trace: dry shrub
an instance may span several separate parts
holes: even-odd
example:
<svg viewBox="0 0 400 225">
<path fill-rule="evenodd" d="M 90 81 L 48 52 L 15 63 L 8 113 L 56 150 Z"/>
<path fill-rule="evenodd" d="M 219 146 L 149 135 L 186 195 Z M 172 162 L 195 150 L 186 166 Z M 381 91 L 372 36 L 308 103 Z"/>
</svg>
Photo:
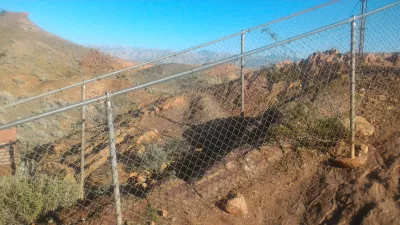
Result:
<svg viewBox="0 0 400 225">
<path fill-rule="evenodd" d="M 74 204 L 78 200 L 79 188 L 77 184 L 72 181 L 59 179 L 55 177 L 50 177 L 46 175 L 40 175 L 30 176 L 22 174 L 20 175 L 0 178 L 0 188 L 1 192 L 0 205 L 0 224 L 27 224 L 34 223 L 41 215 L 45 215 L 47 212 L 55 210 L 60 207 L 68 207 Z"/>
<path fill-rule="evenodd" d="M 300 103 L 295 103 L 285 110 L 285 122 L 281 125 L 274 128 L 270 131 L 274 139 L 278 140 L 282 140 L 286 142 L 290 142 L 293 146 L 311 148 L 325 150 L 330 147 L 334 146 L 341 140 L 345 139 L 348 132 L 341 121 L 340 117 L 336 115 L 326 116 L 321 115 L 312 105 L 298 102 Z"/>
<path fill-rule="evenodd" d="M 13 100 L 14 102 L 14 99 L 12 95 L 10 93 L 6 92 L 0 92 L 0 104 L 8 104 L 12 102 Z"/>
</svg>

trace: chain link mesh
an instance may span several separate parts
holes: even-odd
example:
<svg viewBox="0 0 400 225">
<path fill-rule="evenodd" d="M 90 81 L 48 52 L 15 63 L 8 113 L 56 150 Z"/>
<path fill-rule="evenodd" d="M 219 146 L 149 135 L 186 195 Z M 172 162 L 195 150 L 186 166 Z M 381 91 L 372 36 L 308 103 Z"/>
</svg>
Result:
<svg viewBox="0 0 400 225">
<path fill-rule="evenodd" d="M 98 102 L 85 106 L 86 118 L 82 120 L 81 108 L 75 109 L 17 126 L 17 139 L 10 144 L 4 143 L 2 147 L 11 149 L 14 167 L 9 176 L 0 177 L 0 224 L 24 224 L 44 222 L 63 224 L 116 224 L 117 222 L 111 159 L 116 159 L 120 194 L 122 220 L 127 224 L 148 224 L 154 222 L 162 224 L 188 224 L 187 217 L 199 217 L 209 210 L 218 208 L 222 200 L 233 190 L 262 176 L 269 167 L 280 162 L 286 151 L 315 151 L 333 158 L 350 155 L 349 113 L 350 109 L 350 24 L 344 24 L 327 30 L 244 57 L 245 66 L 241 69 L 241 60 L 237 59 L 172 80 L 118 96 L 111 96 L 116 154 L 111 156 L 105 102 Z M 364 55 L 357 57 L 356 80 L 356 144 L 373 140 L 378 143 L 400 128 L 395 123 L 400 119 L 399 103 L 400 67 L 399 6 L 366 17 L 367 27 L 365 36 Z M 170 58 L 159 64 L 126 76 L 127 83 L 141 84 L 199 67 L 213 61 L 199 61 L 197 65 L 189 65 Z M 230 40 L 206 47 L 201 51 L 215 51 L 236 54 L 240 52 L 240 36 Z M 246 51 L 269 44 L 251 33 L 246 38 Z M 272 28 L 258 33 L 274 39 L 278 36 L 285 38 L 282 34 L 275 35 Z M 285 35 L 289 37 L 308 29 L 301 27 Z M 244 91 L 244 105 L 242 105 L 242 86 Z M 221 53 L 221 59 L 231 55 Z M 244 77 L 244 83 L 240 82 L 242 73 Z M 357 149 L 357 155 L 362 154 L 362 150 Z M 101 94 L 93 92 L 89 97 Z"/>
<path fill-rule="evenodd" d="M 149 63 L 131 70 L 116 74 L 107 78 L 86 84 L 87 93 L 86 98 L 103 95 L 105 91 L 114 91 L 134 85 L 142 84 L 157 79 L 193 69 L 201 66 L 210 63 L 241 53 L 241 35 L 239 34 L 229 38 L 168 57 L 166 59 L 157 61 L 153 63 Z M 244 33 L 245 43 L 244 50 L 248 51 L 292 37 L 333 23 L 339 20 L 343 20 L 348 18 L 354 14 L 359 14 L 359 0 L 355 1 L 339 1 L 314 10 L 267 25 L 254 28 L 249 31 Z M 81 101 L 81 87 L 79 86 L 36 99 L 4 109 L 0 112 L 3 120 L 0 123 L 5 123 L 31 115 L 35 114 L 39 114 L 48 110 L 62 107 L 72 103 Z M 249 58 L 246 66 L 253 68 L 257 68 L 267 63 L 270 65 L 277 63 L 283 60 L 280 55 L 275 55 L 266 61 L 262 58 L 255 56 Z M 16 101 L 22 100 L 31 96 L 10 96 L 6 95 L 4 101 L 0 98 L 0 102 L 3 107 Z M 42 85 L 35 94 L 44 93 L 55 89 L 56 86 L 61 87 L 59 83 L 52 81 L 46 81 L 52 85 Z M 394 0 L 387 0 L 383 2 L 375 0 L 370 0 L 368 10 L 372 10 L 380 7 L 386 4 L 394 2 Z M 64 85 L 86 79 L 93 78 L 87 74 L 79 74 L 80 77 L 76 76 L 71 77 L 70 81 L 64 81 Z M 167 50 L 165 56 L 171 53 Z"/>
</svg>

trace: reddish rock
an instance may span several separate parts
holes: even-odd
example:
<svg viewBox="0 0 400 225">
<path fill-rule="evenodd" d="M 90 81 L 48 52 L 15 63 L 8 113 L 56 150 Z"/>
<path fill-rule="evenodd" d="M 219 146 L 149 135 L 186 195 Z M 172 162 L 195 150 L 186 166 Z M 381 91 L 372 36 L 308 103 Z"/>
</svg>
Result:
<svg viewBox="0 0 400 225">
<path fill-rule="evenodd" d="M 368 158 L 367 155 L 364 154 L 359 157 L 356 157 L 352 159 L 350 158 L 339 158 L 335 160 L 335 162 L 339 167 L 346 168 L 356 168 L 360 167 L 365 164 Z"/>
<path fill-rule="evenodd" d="M 248 213 L 248 209 L 245 198 L 242 194 L 238 193 L 236 196 L 231 199 L 227 200 L 225 208 L 225 211 L 231 214 L 239 215 L 243 215 Z"/>
</svg>

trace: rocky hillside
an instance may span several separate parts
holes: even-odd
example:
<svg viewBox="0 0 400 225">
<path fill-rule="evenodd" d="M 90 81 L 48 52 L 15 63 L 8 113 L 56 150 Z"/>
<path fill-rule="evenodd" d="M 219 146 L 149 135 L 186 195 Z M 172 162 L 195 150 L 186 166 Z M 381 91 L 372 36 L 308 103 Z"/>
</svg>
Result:
<svg viewBox="0 0 400 225">
<path fill-rule="evenodd" d="M 5 12 L 0 17 L 0 80 L 1 78 L 0 88 L 3 92 L 7 92 L 15 98 L 40 93 L 50 89 L 53 89 L 64 86 L 69 83 L 75 82 L 91 76 L 123 68 L 133 64 L 76 44 L 43 30 L 31 21 L 30 22 L 28 13 L 21 13 Z"/>
<path fill-rule="evenodd" d="M 210 83 L 196 90 L 160 95 L 150 90 L 144 90 L 114 99 L 116 118 L 116 139 L 119 161 L 118 166 L 123 203 L 131 206 L 124 211 L 124 220 L 137 224 L 147 219 L 155 220 L 154 210 L 167 210 L 171 215 L 167 218 L 157 218 L 165 224 L 216 224 L 227 224 L 220 221 L 229 221 L 233 224 L 241 224 L 251 221 L 266 224 L 268 220 L 273 224 L 353 224 L 353 220 L 360 224 L 388 224 L 393 218 L 381 218 L 377 215 L 381 212 L 398 215 L 398 151 L 394 151 L 398 141 L 397 135 L 400 128 L 395 121 L 399 120 L 399 73 L 398 54 L 367 54 L 358 68 L 357 103 L 357 154 L 367 159 L 360 168 L 349 170 L 336 167 L 335 160 L 349 155 L 347 143 L 349 99 L 348 91 L 349 79 L 349 56 L 332 50 L 312 54 L 307 58 L 298 62 L 287 61 L 255 71 L 246 71 L 246 98 L 251 100 L 246 105 L 246 117 L 240 117 L 240 79 L 231 79 L 223 83 Z M 83 219 L 96 223 L 113 220 L 112 196 L 110 191 L 111 173 L 108 162 L 108 141 L 103 122 L 88 121 L 86 156 L 86 179 L 87 199 L 81 204 L 57 211 L 54 217 L 63 223 L 74 223 Z M 76 180 L 79 174 L 80 131 L 76 131 L 69 136 L 35 148 L 33 153 L 27 152 L 23 157 L 36 160 L 35 172 Z M 220 210 L 228 210 L 225 206 L 219 207 L 233 192 L 243 192 L 249 206 L 248 217 L 229 215 Z M 92 107 L 89 114 L 97 111 Z M 221 68 L 231 68 L 229 64 Z"/>
</svg>

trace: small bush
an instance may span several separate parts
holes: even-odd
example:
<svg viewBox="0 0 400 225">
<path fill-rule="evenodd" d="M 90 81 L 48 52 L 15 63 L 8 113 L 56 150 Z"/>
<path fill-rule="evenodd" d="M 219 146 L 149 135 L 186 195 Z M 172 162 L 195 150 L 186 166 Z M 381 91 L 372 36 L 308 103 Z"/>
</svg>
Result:
<svg viewBox="0 0 400 225">
<path fill-rule="evenodd" d="M 326 117 L 321 117 L 317 110 L 314 109 L 311 105 L 302 103 L 296 103 L 286 111 L 287 120 L 288 122 L 272 129 L 271 133 L 274 139 L 288 141 L 294 144 L 294 146 L 319 149 L 324 150 L 328 147 L 334 146 L 338 142 L 346 137 L 347 131 L 343 124 L 341 122 L 339 117 L 335 115 Z"/>
<path fill-rule="evenodd" d="M 46 74 L 38 72 L 39 71 L 34 71 L 33 70 L 32 75 L 38 78 L 40 82 L 41 81 L 46 81 L 48 80 L 48 76 Z"/>
<path fill-rule="evenodd" d="M 323 141 L 330 143 L 337 143 L 340 139 L 344 138 L 344 136 L 346 133 L 346 129 L 337 117 L 330 117 L 328 118 L 324 118 L 317 120 L 313 130 L 313 132 L 317 138 Z"/>
<path fill-rule="evenodd" d="M 24 81 L 19 78 L 13 78 L 13 82 L 14 82 L 19 85 L 25 84 L 25 81 Z M 0 52 L 0 56 L 1 58 L 1 54 Z"/>
<path fill-rule="evenodd" d="M 145 150 L 143 154 L 139 155 L 140 163 L 139 169 L 157 173 L 160 169 L 162 164 L 164 163 L 168 165 L 172 163 L 184 150 L 186 145 L 184 141 L 177 139 L 172 139 L 167 142 L 163 147 L 157 143 L 152 143 L 147 145 Z"/>
<path fill-rule="evenodd" d="M 44 215 L 48 212 L 56 209 L 60 207 L 68 207 L 74 204 L 78 199 L 79 187 L 75 182 L 71 181 L 63 180 L 45 175 L 27 176 L 29 175 L 17 175 L 19 176 L 6 177 L 0 178 L 0 187 L 2 198 L 0 198 L 0 224 L 28 224 L 33 223 L 37 220 L 39 216 Z"/>
<path fill-rule="evenodd" d="M 12 95 L 10 93 L 6 92 L 0 92 L 0 103 L 4 104 L 8 104 L 11 103 L 14 99 Z"/>
</svg>

